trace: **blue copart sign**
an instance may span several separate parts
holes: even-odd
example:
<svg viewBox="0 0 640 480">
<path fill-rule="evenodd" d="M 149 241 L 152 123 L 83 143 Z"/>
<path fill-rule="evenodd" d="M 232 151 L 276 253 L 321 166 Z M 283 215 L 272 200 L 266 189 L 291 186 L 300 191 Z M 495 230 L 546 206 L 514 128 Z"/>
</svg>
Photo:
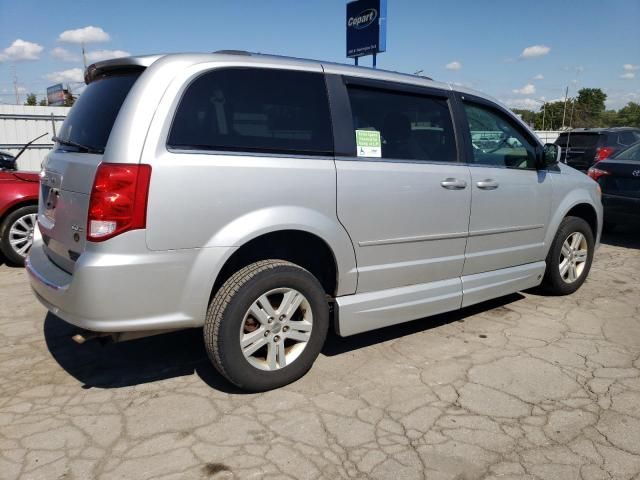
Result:
<svg viewBox="0 0 640 480">
<path fill-rule="evenodd" d="M 347 57 L 358 57 L 386 51 L 386 0 L 356 0 L 346 4 L 346 21 Z"/>
</svg>

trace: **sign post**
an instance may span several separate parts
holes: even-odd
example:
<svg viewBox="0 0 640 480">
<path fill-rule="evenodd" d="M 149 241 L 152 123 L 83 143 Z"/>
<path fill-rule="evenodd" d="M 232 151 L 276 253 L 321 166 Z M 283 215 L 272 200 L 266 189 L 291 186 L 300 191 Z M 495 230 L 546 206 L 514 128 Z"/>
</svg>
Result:
<svg viewBox="0 0 640 480">
<path fill-rule="evenodd" d="M 354 0 L 346 4 L 346 57 L 353 58 L 357 66 L 359 57 L 369 55 L 373 55 L 373 67 L 376 68 L 376 54 L 386 51 L 386 24 L 387 20 L 386 11 L 386 0 Z"/>
</svg>

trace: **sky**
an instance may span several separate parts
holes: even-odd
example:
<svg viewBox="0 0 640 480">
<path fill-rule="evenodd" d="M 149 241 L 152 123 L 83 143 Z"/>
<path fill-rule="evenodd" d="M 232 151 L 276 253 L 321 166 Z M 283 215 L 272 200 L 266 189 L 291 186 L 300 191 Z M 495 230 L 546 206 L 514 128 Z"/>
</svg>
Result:
<svg viewBox="0 0 640 480">
<path fill-rule="evenodd" d="M 387 0 L 387 51 L 378 55 L 378 68 L 409 73 L 420 72 L 437 80 L 461 84 L 492 95 L 510 106 L 538 110 L 543 102 L 563 98 L 567 85 L 570 97 L 583 87 L 600 87 L 608 94 L 607 107 L 617 109 L 631 101 L 640 102 L 640 0 L 523 1 L 472 1 Z M 326 0 L 144 1 L 130 0 L 66 1 L 0 0 L 0 103 L 15 103 L 14 73 L 22 102 L 30 91 L 41 98 L 49 85 L 71 82 L 72 89 L 80 88 L 82 79 L 81 40 L 85 41 L 89 63 L 114 56 L 172 52 L 205 52 L 223 49 L 233 49 L 318 59 L 350 64 L 354 61 L 345 57 L 345 0 Z M 360 59 L 360 65 L 371 65 L 371 57 Z"/>
</svg>

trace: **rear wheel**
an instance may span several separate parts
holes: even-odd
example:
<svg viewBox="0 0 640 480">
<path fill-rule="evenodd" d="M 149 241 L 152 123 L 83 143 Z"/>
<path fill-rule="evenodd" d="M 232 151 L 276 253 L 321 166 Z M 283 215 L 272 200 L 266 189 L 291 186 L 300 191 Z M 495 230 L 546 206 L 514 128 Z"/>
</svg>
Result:
<svg viewBox="0 0 640 480">
<path fill-rule="evenodd" d="M 292 263 L 280 260 L 264 260 L 252 264 L 240 270 L 227 280 L 214 297 L 209 307 L 204 327 L 204 338 L 208 355 L 217 370 L 231 382 L 242 389 L 253 391 L 263 391 L 279 387 L 295 381 L 308 371 L 317 357 L 324 343 L 329 325 L 328 305 L 322 287 L 316 278 L 306 270 Z"/>
<path fill-rule="evenodd" d="M 595 243 L 593 233 L 589 225 L 584 219 L 576 217 L 566 217 L 561 223 L 546 260 L 547 265 L 543 285 L 550 293 L 558 295 L 566 295 L 575 292 L 585 281 L 589 273 L 593 257 Z"/>
<path fill-rule="evenodd" d="M 36 226 L 38 209 L 37 205 L 29 205 L 18 208 L 7 216 L 0 227 L 0 249 L 9 263 L 18 266 L 23 266 L 26 257 L 32 245 L 34 230 Z"/>
</svg>

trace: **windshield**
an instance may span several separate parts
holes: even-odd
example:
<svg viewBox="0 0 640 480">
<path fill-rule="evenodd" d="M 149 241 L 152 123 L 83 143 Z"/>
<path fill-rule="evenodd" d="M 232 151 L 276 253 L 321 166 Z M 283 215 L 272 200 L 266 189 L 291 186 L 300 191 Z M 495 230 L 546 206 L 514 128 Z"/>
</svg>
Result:
<svg viewBox="0 0 640 480">
<path fill-rule="evenodd" d="M 72 108 L 63 125 L 57 137 L 59 141 L 67 146 L 79 145 L 85 146 L 98 153 L 103 152 L 119 111 L 129 91 L 139 76 L 140 72 L 121 75 L 106 76 L 89 84 Z"/>
<path fill-rule="evenodd" d="M 623 150 L 613 157 L 617 160 L 635 160 L 640 161 L 640 142 L 638 142 L 633 145 L 627 149 Z"/>
</svg>

